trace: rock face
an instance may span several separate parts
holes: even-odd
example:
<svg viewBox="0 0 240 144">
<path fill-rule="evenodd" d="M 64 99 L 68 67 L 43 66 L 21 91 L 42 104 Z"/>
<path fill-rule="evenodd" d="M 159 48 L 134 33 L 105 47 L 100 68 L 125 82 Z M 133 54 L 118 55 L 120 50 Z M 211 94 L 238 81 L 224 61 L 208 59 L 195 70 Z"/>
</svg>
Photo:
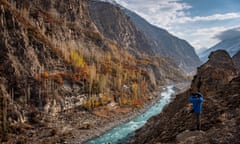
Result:
<svg viewBox="0 0 240 144">
<path fill-rule="evenodd" d="M 105 36 L 108 38 L 118 42 L 123 48 L 132 49 L 146 53 L 151 54 L 153 54 L 153 52 L 149 43 L 142 33 L 137 30 L 136 26 L 122 10 L 118 7 L 107 2 L 94 1 L 90 1 L 89 3 L 90 15 L 95 23 L 99 29 L 103 34 Z"/>
<path fill-rule="evenodd" d="M 159 115 L 151 118 L 145 126 L 137 131 L 130 143 L 175 143 L 220 143 L 238 143 L 240 139 L 239 134 L 240 128 L 239 124 L 240 116 L 239 117 L 240 109 L 240 76 L 236 74 L 236 70 L 230 57 L 226 52 L 221 50 L 212 53 L 209 58 L 209 61 L 198 68 L 198 71 L 192 82 L 191 89 L 192 90 L 200 89 L 204 94 L 203 109 L 201 117 L 202 129 L 201 127 L 202 132 L 200 133 L 189 132 L 188 130 L 192 127 L 191 120 L 192 120 L 190 111 L 191 105 L 188 101 L 191 91 L 189 90 L 181 94 L 177 95 L 174 101 L 164 108 L 163 112 Z"/>
<path fill-rule="evenodd" d="M 171 58 L 176 63 L 179 68 L 187 73 L 191 73 L 200 63 L 200 59 L 196 54 L 193 47 L 189 43 L 174 36 L 170 34 L 165 30 L 152 25 L 142 18 L 134 13 L 121 7 L 116 7 L 109 3 L 104 3 L 96 1 L 92 1 L 90 4 L 90 10 L 91 8 L 90 14 L 93 19 L 95 24 L 101 29 L 99 29 L 107 38 L 114 38 L 118 43 L 127 48 L 133 49 L 152 55 L 159 55 Z M 119 23 L 113 23 L 116 19 Z"/>
<path fill-rule="evenodd" d="M 227 52 L 223 50 L 217 50 L 219 51 L 212 52 L 209 56 L 209 60 L 203 65 L 199 67 L 197 71 L 197 75 L 193 79 L 191 88 L 195 91 L 201 91 L 204 95 L 206 94 L 209 96 L 213 94 L 218 90 L 222 88 L 227 84 L 228 84 L 231 79 L 236 75 L 236 68 L 233 61 Z"/>
<path fill-rule="evenodd" d="M 239 71 L 240 71 L 240 50 L 238 53 L 233 56 L 233 60 L 235 64 Z"/>
</svg>

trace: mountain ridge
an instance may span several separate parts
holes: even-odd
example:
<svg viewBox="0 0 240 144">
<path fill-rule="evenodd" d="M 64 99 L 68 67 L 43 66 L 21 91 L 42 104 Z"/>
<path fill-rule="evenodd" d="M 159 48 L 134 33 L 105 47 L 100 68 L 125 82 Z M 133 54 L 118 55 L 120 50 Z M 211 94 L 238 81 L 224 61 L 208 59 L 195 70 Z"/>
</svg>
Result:
<svg viewBox="0 0 240 144">
<path fill-rule="evenodd" d="M 228 39 L 223 40 L 218 43 L 212 47 L 206 50 L 199 54 L 200 59 L 204 62 L 206 62 L 208 58 L 208 55 L 213 51 L 219 50 L 220 49 L 225 50 L 229 53 L 231 57 L 237 53 L 240 49 L 240 36 L 236 37 L 235 37 Z"/>
<path fill-rule="evenodd" d="M 173 58 L 173 59 L 181 69 L 188 73 L 194 70 L 196 66 L 200 65 L 200 60 L 195 52 L 194 48 L 186 41 L 178 38 L 179 37 L 174 36 L 164 29 L 155 26 L 149 23 L 144 19 L 139 16 L 135 13 L 125 9 L 126 12 L 135 23 L 140 31 L 142 31 L 148 39 L 150 43 L 155 54 L 159 54 L 165 56 Z"/>
</svg>

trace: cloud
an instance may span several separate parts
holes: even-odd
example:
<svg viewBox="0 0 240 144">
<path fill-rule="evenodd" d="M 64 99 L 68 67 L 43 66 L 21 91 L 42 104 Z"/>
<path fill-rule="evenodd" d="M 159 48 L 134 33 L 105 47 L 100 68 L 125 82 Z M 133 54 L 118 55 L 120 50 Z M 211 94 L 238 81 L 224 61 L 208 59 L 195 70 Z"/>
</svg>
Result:
<svg viewBox="0 0 240 144">
<path fill-rule="evenodd" d="M 216 38 L 222 41 L 227 39 L 231 39 L 236 37 L 240 37 L 240 27 L 236 27 L 238 28 L 235 28 L 227 30 L 224 31 L 215 35 L 214 38 Z"/>
<path fill-rule="evenodd" d="M 183 23 L 191 22 L 206 21 L 211 21 L 220 20 L 224 20 L 235 19 L 240 18 L 240 13 L 228 13 L 224 14 L 216 14 L 208 16 L 204 16 L 188 17 L 183 17 L 179 19 L 178 19 L 174 22 Z"/>
<path fill-rule="evenodd" d="M 185 37 L 189 40 L 190 40 L 189 42 L 194 46 L 197 51 L 203 48 L 209 48 L 214 45 L 221 41 L 222 40 L 227 38 L 225 37 L 234 37 L 234 35 L 231 35 L 235 32 L 230 31 L 229 33 L 229 29 L 233 29 L 235 31 L 232 26 L 217 26 L 213 27 L 201 28 L 194 30 L 192 30 L 190 34 L 186 37 L 186 34 Z M 238 30 L 238 33 L 236 32 L 235 36 L 237 36 L 237 33 L 239 37 L 240 35 L 240 27 L 236 30 Z"/>
<path fill-rule="evenodd" d="M 157 26 L 167 29 L 169 29 L 177 24 L 184 24 L 192 22 L 192 23 L 196 22 L 205 21 L 227 20 L 240 18 L 240 13 L 234 13 L 234 12 L 222 14 L 216 14 L 205 16 L 199 16 L 191 17 L 187 11 L 191 9 L 193 7 L 192 6 L 186 3 L 185 3 L 181 0 L 128 0 L 115 0 L 115 2 L 116 2 L 125 7 L 135 12 L 144 18 L 151 23 Z M 113 1 L 114 0 L 107 0 L 109 1 Z"/>
<path fill-rule="evenodd" d="M 147 20 L 151 23 L 155 25 L 159 26 L 163 28 L 167 28 L 172 24 L 176 22 L 176 19 L 183 17 L 186 17 L 186 13 L 183 11 L 191 8 L 191 6 L 186 3 L 180 2 L 180 0 L 133 0 L 115 0 L 116 2 L 125 7 L 135 12 Z"/>
</svg>

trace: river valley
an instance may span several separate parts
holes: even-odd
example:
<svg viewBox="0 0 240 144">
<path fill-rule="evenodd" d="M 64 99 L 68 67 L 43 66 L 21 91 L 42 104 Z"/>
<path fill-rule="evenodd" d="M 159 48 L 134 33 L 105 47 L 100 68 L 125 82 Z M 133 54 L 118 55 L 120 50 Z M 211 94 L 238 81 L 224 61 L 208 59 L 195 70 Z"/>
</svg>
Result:
<svg viewBox="0 0 240 144">
<path fill-rule="evenodd" d="M 141 127 L 146 123 L 149 118 L 155 115 L 160 113 L 166 104 L 167 105 L 173 99 L 173 95 L 176 93 L 173 85 L 171 85 L 164 88 L 163 87 L 163 91 L 159 94 L 161 98 L 150 108 L 145 112 L 138 116 L 132 120 L 128 122 L 122 124 L 108 131 L 104 134 L 85 143 L 86 144 L 110 144 L 108 143 L 114 144 L 121 143 L 125 141 L 133 132 Z"/>
</svg>

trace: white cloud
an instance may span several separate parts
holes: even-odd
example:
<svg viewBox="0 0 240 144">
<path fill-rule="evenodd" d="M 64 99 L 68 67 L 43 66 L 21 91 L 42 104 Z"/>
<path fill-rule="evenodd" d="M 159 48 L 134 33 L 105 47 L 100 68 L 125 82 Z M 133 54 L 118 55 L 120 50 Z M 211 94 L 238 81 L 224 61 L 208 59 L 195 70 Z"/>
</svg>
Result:
<svg viewBox="0 0 240 144">
<path fill-rule="evenodd" d="M 188 31 L 189 35 L 186 35 L 186 32 L 182 37 L 188 40 L 191 45 L 193 45 L 197 52 L 203 48 L 209 48 L 218 43 L 221 39 L 218 37 L 216 37 L 220 34 L 222 34 L 230 29 L 232 29 L 236 27 L 234 26 L 217 26 L 216 27 L 200 28 L 195 30 L 191 30 L 193 31 L 189 32 Z M 238 30 L 240 29 L 235 29 Z"/>
<path fill-rule="evenodd" d="M 192 7 L 191 6 L 185 3 L 179 2 L 179 0 L 133 0 L 126 0 L 128 1 L 120 0 L 116 0 L 116 2 L 127 8 L 132 10 L 138 14 L 140 15 L 151 23 L 158 26 L 165 28 L 167 28 L 172 24 L 176 22 L 176 19 L 183 17 L 186 17 L 186 15 L 183 11 L 188 9 Z"/>
<path fill-rule="evenodd" d="M 114 0 L 118 3 L 127 8 L 132 10 L 153 24 L 164 28 L 168 28 L 179 23 L 181 24 L 186 23 L 192 22 L 207 21 L 224 20 L 235 19 L 240 18 L 240 13 L 235 13 L 215 14 L 207 16 L 200 16 L 190 17 L 188 13 L 185 10 L 192 8 L 192 6 L 179 0 L 127 0 Z"/>
<path fill-rule="evenodd" d="M 205 21 L 209 21 L 222 20 L 226 20 L 240 18 L 240 13 L 227 13 L 225 14 L 216 14 L 208 16 L 203 17 L 205 16 L 188 17 L 183 17 L 179 19 L 178 19 L 174 22 L 183 23 L 192 22 Z"/>
</svg>

